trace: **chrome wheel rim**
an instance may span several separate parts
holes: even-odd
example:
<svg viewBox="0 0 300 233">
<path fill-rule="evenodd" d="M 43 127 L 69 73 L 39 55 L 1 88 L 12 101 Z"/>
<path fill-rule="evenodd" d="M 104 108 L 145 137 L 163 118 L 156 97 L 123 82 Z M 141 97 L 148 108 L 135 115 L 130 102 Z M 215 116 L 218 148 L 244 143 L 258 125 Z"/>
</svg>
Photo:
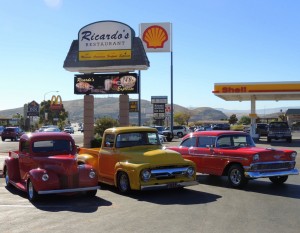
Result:
<svg viewBox="0 0 300 233">
<path fill-rule="evenodd" d="M 9 183 L 9 178 L 8 171 L 6 171 L 5 178 L 6 185 L 10 184 Z"/>
<path fill-rule="evenodd" d="M 237 185 L 240 184 L 241 180 L 241 174 L 239 170 L 237 169 L 233 169 L 230 174 L 230 178 L 233 184 Z"/>
<path fill-rule="evenodd" d="M 28 187 L 28 194 L 30 199 L 32 199 L 34 190 L 33 191 L 33 186 L 31 182 L 29 182 Z"/>
</svg>

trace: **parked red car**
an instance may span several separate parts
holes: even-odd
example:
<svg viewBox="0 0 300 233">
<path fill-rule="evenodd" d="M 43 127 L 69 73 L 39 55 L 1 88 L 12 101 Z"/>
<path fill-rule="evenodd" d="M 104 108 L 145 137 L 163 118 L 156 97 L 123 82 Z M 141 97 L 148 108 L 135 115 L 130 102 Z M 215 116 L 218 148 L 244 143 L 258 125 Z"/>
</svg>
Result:
<svg viewBox="0 0 300 233">
<path fill-rule="evenodd" d="M 39 195 L 48 194 L 73 193 L 78 192 L 84 192 L 89 196 L 95 196 L 98 188 L 98 178 L 93 168 L 89 165 L 78 165 L 76 154 L 77 150 L 74 140 L 70 134 L 59 132 L 38 132 L 40 133 L 25 134 L 21 136 L 19 143 L 19 151 L 13 151 L 9 152 L 9 156 L 5 159 L 3 171 L 4 172 L 5 180 L 7 186 L 14 186 L 23 191 L 27 192 L 29 201 L 34 201 L 38 199 Z"/>
<path fill-rule="evenodd" d="M 4 140 L 9 139 L 12 141 L 16 141 L 25 133 L 18 127 L 7 127 L 5 128 L 4 128 L 1 135 L 2 141 L 6 141 Z"/>
<path fill-rule="evenodd" d="M 250 179 L 263 178 L 268 178 L 274 183 L 279 184 L 283 183 L 287 180 L 289 175 L 299 175 L 299 171 L 295 168 L 297 152 L 292 150 L 277 150 L 270 148 L 257 148 L 250 135 L 244 132 L 230 131 L 198 131 L 185 136 L 180 145 L 166 148 L 179 152 L 186 159 L 194 161 L 197 167 L 197 172 L 202 173 L 221 176 L 227 176 L 229 183 L 232 187 L 243 187 Z"/>
</svg>

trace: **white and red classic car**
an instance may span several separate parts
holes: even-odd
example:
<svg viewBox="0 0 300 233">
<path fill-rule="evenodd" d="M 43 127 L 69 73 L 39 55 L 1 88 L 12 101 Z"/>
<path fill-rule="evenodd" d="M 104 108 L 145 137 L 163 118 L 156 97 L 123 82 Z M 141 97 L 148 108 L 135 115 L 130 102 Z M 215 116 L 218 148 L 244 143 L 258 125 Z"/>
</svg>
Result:
<svg viewBox="0 0 300 233">
<path fill-rule="evenodd" d="M 297 152 L 295 151 L 286 149 L 278 150 L 271 148 L 262 148 L 256 147 L 250 135 L 244 132 L 230 131 L 200 131 L 198 132 L 190 133 L 183 138 L 179 146 L 166 147 L 169 149 L 179 152 L 186 159 L 194 161 L 197 167 L 197 172 L 202 173 L 220 176 L 227 176 L 229 183 L 232 187 L 243 187 L 250 179 L 263 178 L 268 178 L 274 183 L 279 184 L 283 183 L 287 180 L 289 175 L 299 175 L 298 169 L 295 168 Z"/>
</svg>

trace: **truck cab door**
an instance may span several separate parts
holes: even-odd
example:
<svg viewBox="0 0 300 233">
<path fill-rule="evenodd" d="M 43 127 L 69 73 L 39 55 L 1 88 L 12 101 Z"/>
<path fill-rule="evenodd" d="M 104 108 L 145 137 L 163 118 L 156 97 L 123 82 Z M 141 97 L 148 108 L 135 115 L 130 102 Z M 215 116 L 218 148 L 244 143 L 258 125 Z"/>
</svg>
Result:
<svg viewBox="0 0 300 233">
<path fill-rule="evenodd" d="M 114 135 L 112 134 L 106 134 L 99 155 L 99 159 L 98 163 L 99 169 L 99 175 L 100 181 L 109 183 L 113 184 L 114 180 L 115 168 L 115 166 L 118 161 L 118 155 L 116 154 L 116 150 L 114 146 Z"/>
<path fill-rule="evenodd" d="M 31 157 L 30 152 L 29 143 L 26 141 L 20 141 L 19 154 L 19 163 L 20 175 L 22 180 L 26 179 L 26 177 L 28 173 L 32 168 L 33 167 L 32 156 Z"/>
<path fill-rule="evenodd" d="M 19 156 L 19 161 L 20 175 L 22 180 L 26 179 L 26 177 L 28 173 L 32 168 L 30 167 L 32 167 L 31 156 L 30 157 L 29 153 L 20 153 Z"/>
</svg>

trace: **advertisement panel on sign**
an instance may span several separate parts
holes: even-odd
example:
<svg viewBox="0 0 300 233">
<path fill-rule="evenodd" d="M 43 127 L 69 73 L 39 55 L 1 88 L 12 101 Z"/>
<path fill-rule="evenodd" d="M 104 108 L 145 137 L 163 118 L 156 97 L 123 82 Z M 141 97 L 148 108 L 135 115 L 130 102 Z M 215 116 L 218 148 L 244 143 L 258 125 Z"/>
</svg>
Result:
<svg viewBox="0 0 300 233">
<path fill-rule="evenodd" d="M 127 25 L 119 22 L 111 21 L 102 21 L 90 24 L 84 27 L 80 30 L 78 34 L 79 48 L 79 61 L 98 60 L 114 60 L 131 59 L 132 42 L 135 35 L 134 31 Z"/>
<path fill-rule="evenodd" d="M 153 104 L 153 113 L 165 113 L 165 104 Z"/>
<path fill-rule="evenodd" d="M 151 96 L 151 103 L 154 104 L 160 104 L 158 103 L 163 104 L 167 104 L 168 102 L 168 97 L 166 96 Z"/>
<path fill-rule="evenodd" d="M 143 43 L 146 52 L 171 52 L 172 50 L 172 39 L 171 41 L 172 36 L 171 23 L 143 23 L 141 24 L 140 25 L 140 37 Z"/>
<path fill-rule="evenodd" d="M 138 75 L 135 73 L 126 73 L 122 74 L 93 74 L 75 75 L 74 84 L 74 94 L 122 94 L 124 93 L 135 94 L 139 93 L 138 86 Z"/>
<path fill-rule="evenodd" d="M 138 101 L 129 101 L 129 112 L 138 112 Z"/>
<path fill-rule="evenodd" d="M 165 113 L 153 113 L 153 118 L 156 120 L 164 120 L 165 118 Z"/>
<path fill-rule="evenodd" d="M 39 104 L 35 101 L 31 101 L 33 102 L 28 103 L 28 107 L 27 116 L 39 116 Z"/>
</svg>

